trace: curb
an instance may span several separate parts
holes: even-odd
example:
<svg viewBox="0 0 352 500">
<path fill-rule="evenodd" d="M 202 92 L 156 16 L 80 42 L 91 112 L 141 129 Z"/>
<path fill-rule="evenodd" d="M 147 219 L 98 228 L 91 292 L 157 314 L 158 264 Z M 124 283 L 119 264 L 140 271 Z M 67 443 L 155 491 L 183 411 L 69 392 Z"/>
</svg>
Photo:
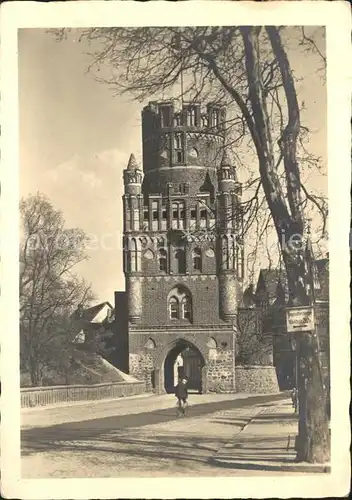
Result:
<svg viewBox="0 0 352 500">
<path fill-rule="evenodd" d="M 253 470 L 286 472 L 309 473 L 331 473 L 331 467 L 330 463 L 320 464 L 312 464 L 305 462 L 300 463 L 292 461 L 264 461 L 244 460 L 234 458 L 224 459 L 220 458 L 221 454 L 225 452 L 226 448 L 231 448 L 233 443 L 227 443 L 211 457 L 209 458 L 208 463 L 219 467 L 247 470 Z M 261 408 L 255 415 L 254 414 L 234 437 L 235 440 L 252 424 L 258 420 L 258 416 L 266 412 L 266 408 Z"/>
<path fill-rule="evenodd" d="M 292 472 L 303 473 L 331 473 L 331 468 L 330 464 L 317 464 L 299 463 L 267 462 L 236 461 L 236 459 L 228 461 L 212 457 L 209 462 L 220 467 L 231 468 L 252 470 Z"/>
<path fill-rule="evenodd" d="M 236 437 L 241 433 L 245 431 L 247 427 L 257 419 L 258 415 L 262 414 L 265 410 L 264 408 L 260 408 L 257 413 L 249 419 L 245 425 L 241 428 L 238 434 L 236 434 Z M 226 445 L 225 446 L 226 448 Z"/>
<path fill-rule="evenodd" d="M 248 420 L 239 430 L 233 437 L 235 439 L 241 434 L 245 431 L 245 430 L 258 416 L 259 415 L 265 411 L 265 408 L 261 407 L 260 407 L 256 413 L 251 417 Z M 224 446 L 215 452 L 214 456 L 213 456 L 208 459 L 208 463 L 211 464 L 217 465 L 221 465 L 226 467 L 227 465 L 223 465 L 227 463 L 228 462 L 220 460 L 215 457 L 222 452 L 221 451 L 225 448 L 225 449 L 231 446 L 232 445 L 228 442 L 229 443 L 224 444 Z M 227 467 L 231 467 L 231 465 L 230 465 Z"/>
</svg>

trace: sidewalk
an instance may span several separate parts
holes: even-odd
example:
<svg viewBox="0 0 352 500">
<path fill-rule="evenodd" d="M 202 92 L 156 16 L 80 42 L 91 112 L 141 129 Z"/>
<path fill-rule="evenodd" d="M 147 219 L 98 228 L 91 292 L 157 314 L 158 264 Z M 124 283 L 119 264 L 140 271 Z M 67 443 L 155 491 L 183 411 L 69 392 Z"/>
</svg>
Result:
<svg viewBox="0 0 352 500">
<path fill-rule="evenodd" d="M 281 471 L 307 473 L 323 473 L 330 472 L 330 464 L 321 464 L 299 463 L 295 462 L 296 453 L 294 448 L 298 427 L 297 415 L 295 414 L 290 400 L 285 400 L 281 402 L 271 403 L 262 407 L 259 413 L 229 442 L 216 453 L 211 459 L 212 463 L 225 468 L 246 470 Z"/>
</svg>

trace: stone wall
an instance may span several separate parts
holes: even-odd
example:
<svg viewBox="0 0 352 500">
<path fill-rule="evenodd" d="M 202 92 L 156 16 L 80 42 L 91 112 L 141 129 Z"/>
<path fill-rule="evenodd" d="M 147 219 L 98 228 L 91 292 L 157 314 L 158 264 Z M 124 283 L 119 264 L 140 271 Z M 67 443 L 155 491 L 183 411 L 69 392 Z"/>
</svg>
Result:
<svg viewBox="0 0 352 500">
<path fill-rule="evenodd" d="M 233 358 L 234 354 L 232 350 L 214 349 L 209 349 L 209 360 L 207 370 L 207 392 L 234 392 L 233 367 Z"/>
<path fill-rule="evenodd" d="M 143 352 L 139 353 L 129 353 L 129 373 L 136 378 L 145 382 L 146 389 L 148 392 L 153 390 L 153 379 L 152 379 L 154 367 L 154 363 L 153 356 L 148 352 Z"/>
<path fill-rule="evenodd" d="M 266 394 L 279 392 L 279 387 L 275 367 L 273 366 L 236 366 L 235 371 L 235 382 L 236 392 L 253 393 Z"/>
</svg>

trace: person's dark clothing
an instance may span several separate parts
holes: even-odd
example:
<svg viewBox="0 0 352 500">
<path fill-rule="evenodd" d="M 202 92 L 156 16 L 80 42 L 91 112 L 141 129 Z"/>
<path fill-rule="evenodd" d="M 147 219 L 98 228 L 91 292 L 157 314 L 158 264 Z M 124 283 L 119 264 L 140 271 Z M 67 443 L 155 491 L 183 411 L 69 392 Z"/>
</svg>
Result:
<svg viewBox="0 0 352 500">
<path fill-rule="evenodd" d="M 292 405 L 295 409 L 295 412 L 299 411 L 298 410 L 298 392 L 296 388 L 294 387 L 291 392 Z"/>
<path fill-rule="evenodd" d="M 177 398 L 181 400 L 186 401 L 188 397 L 187 385 L 180 381 L 175 388 L 175 394 Z"/>
</svg>

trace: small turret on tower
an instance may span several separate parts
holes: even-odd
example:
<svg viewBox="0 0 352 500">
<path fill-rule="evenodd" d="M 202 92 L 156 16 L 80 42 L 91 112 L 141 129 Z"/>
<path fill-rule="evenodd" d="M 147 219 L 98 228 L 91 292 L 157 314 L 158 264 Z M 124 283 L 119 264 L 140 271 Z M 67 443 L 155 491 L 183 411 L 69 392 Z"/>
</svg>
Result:
<svg viewBox="0 0 352 500">
<path fill-rule="evenodd" d="M 224 321 L 233 321 L 237 311 L 238 267 L 238 256 L 242 249 L 238 245 L 236 222 L 238 215 L 238 203 L 237 194 L 240 185 L 237 178 L 236 171 L 230 159 L 228 152 L 225 149 L 220 166 L 217 173 L 218 179 L 217 211 L 218 227 L 218 248 L 219 270 L 219 307 L 220 315 Z"/>
<path fill-rule="evenodd" d="M 127 167 L 123 172 L 125 193 L 123 197 L 124 215 L 124 231 L 140 231 L 143 215 L 143 198 L 141 192 L 143 173 L 132 152 L 130 156 Z"/>
<path fill-rule="evenodd" d="M 133 153 L 130 156 L 127 167 L 123 173 L 125 190 L 125 194 L 133 194 L 137 195 L 141 193 L 141 188 L 143 177 L 143 173 L 141 168 L 137 162 Z"/>
<path fill-rule="evenodd" d="M 218 171 L 218 176 L 219 192 L 231 192 L 235 190 L 236 184 L 238 184 L 238 181 L 235 169 L 226 150 L 225 149 L 222 159 L 220 167 Z"/>
<path fill-rule="evenodd" d="M 142 293 L 141 282 L 137 277 L 141 270 L 141 254 L 140 243 L 136 236 L 142 228 L 143 214 L 143 197 L 141 193 L 141 189 L 143 178 L 143 172 L 132 153 L 130 156 L 127 166 L 123 173 L 125 193 L 123 196 L 124 218 L 124 264 L 128 302 L 128 318 L 131 323 L 138 323 L 142 314 Z"/>
</svg>

